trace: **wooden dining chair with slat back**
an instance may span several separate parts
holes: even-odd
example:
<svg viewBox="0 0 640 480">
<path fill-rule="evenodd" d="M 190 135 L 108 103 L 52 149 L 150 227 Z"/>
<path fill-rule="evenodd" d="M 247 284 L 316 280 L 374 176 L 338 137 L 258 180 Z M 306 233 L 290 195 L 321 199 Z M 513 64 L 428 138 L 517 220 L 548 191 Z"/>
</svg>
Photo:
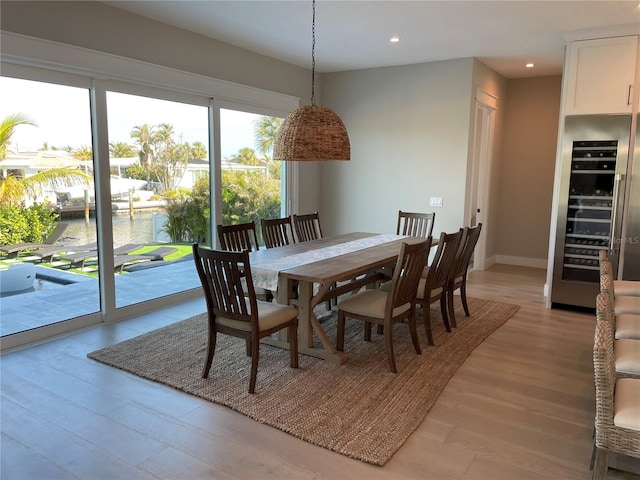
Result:
<svg viewBox="0 0 640 480">
<path fill-rule="evenodd" d="M 295 243 L 293 235 L 293 225 L 290 217 L 283 217 L 285 218 L 265 219 L 261 219 L 261 230 L 266 249 L 267 248 L 271 248 L 278 247 Z"/>
<path fill-rule="evenodd" d="M 221 250 L 239 252 L 246 250 L 250 252 L 259 250 L 259 246 L 254 221 L 233 225 L 217 225 L 217 232 Z M 272 292 L 262 288 L 256 287 L 256 293 L 260 300 L 271 301 L 274 296 Z"/>
<path fill-rule="evenodd" d="M 292 214 L 292 221 L 297 239 L 298 242 L 304 242 L 318 239 L 323 237 L 318 211 L 313 213 L 301 215 Z"/>
<path fill-rule="evenodd" d="M 259 248 L 255 226 L 255 222 L 250 222 L 233 225 L 217 225 L 217 231 L 221 249 L 229 251 L 235 251 L 237 252 L 245 250 L 252 251 L 257 251 Z"/>
<path fill-rule="evenodd" d="M 482 223 L 474 227 L 465 227 L 456 257 L 453 262 L 453 266 L 450 272 L 449 278 L 446 290 L 449 320 L 452 327 L 457 327 L 454 309 L 454 292 L 459 289 L 463 308 L 466 316 L 470 316 L 466 293 L 467 276 L 472 257 L 480 235 Z"/>
<path fill-rule="evenodd" d="M 344 351 L 345 321 L 346 317 L 359 319 L 365 322 L 365 341 L 371 341 L 371 324 L 383 325 L 385 346 L 390 372 L 397 373 L 393 347 L 393 325 L 407 319 L 413 345 L 417 354 L 421 353 L 416 327 L 415 311 L 416 305 L 416 292 L 422 271 L 427 260 L 432 238 L 428 238 L 418 243 L 410 244 L 403 241 L 388 291 L 373 289 L 368 289 L 342 300 L 338 304 L 337 345 L 336 350 Z"/>
<path fill-rule="evenodd" d="M 251 357 L 251 367 L 249 393 L 254 393 L 256 384 L 260 344 L 260 339 L 286 328 L 290 351 L 290 364 L 293 369 L 298 367 L 297 321 L 299 312 L 295 307 L 257 300 L 251 275 L 249 251 L 236 252 L 213 250 L 193 244 L 193 254 L 197 270 L 204 292 L 206 301 L 209 327 L 208 336 L 208 348 L 202 377 L 207 378 L 211 368 L 216 346 L 217 333 L 221 333 L 241 338 L 246 341 L 247 352 Z"/>
<path fill-rule="evenodd" d="M 299 215 L 293 214 L 292 217 L 292 221 L 296 237 L 298 242 L 305 242 L 323 238 L 323 236 L 318 211 L 310 214 Z M 331 310 L 332 303 L 337 305 L 337 299 L 326 301 L 326 309 Z M 335 287 L 335 283 L 332 287 Z"/>
<path fill-rule="evenodd" d="M 435 219 L 435 212 L 425 213 L 418 213 L 399 211 L 398 216 L 397 229 L 396 233 L 399 235 L 413 236 L 426 238 L 432 235 Z"/>
<path fill-rule="evenodd" d="M 461 227 L 457 232 L 448 234 L 446 232 L 442 232 L 438 241 L 437 248 L 435 255 L 430 266 L 426 268 L 417 290 L 417 301 L 422 307 L 423 317 L 427 339 L 429 345 L 434 345 L 431 324 L 430 309 L 430 305 L 440 299 L 440 306 L 444 324 L 447 331 L 452 332 L 448 318 L 446 296 L 446 290 L 450 269 L 452 268 L 463 234 L 463 230 Z"/>
</svg>

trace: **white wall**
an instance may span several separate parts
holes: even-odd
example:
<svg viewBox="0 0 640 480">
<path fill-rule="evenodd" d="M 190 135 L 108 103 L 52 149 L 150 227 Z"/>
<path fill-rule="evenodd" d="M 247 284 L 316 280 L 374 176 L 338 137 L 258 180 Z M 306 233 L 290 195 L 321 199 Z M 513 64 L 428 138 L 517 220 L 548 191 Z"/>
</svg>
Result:
<svg viewBox="0 0 640 480">
<path fill-rule="evenodd" d="M 436 211 L 435 236 L 441 231 L 456 231 L 463 223 L 471 92 L 473 59 L 460 59 L 423 64 L 373 69 L 323 75 L 323 104 L 337 112 L 345 123 L 351 140 L 352 158 L 349 162 L 328 162 L 321 165 L 321 191 L 320 206 L 323 228 L 328 234 L 352 231 L 365 231 L 395 233 L 398 210 L 413 211 Z M 443 208 L 429 207 L 429 197 L 443 197 Z"/>
</svg>

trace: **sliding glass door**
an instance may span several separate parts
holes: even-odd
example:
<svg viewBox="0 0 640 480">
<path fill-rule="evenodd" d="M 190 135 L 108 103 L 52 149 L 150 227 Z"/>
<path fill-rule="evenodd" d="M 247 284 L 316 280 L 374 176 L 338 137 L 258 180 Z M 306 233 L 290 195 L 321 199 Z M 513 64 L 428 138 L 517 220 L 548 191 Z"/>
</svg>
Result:
<svg viewBox="0 0 640 480">
<path fill-rule="evenodd" d="M 96 228 L 94 202 L 93 157 L 89 82 L 69 76 L 49 75 L 53 80 L 64 81 L 67 85 L 0 76 L 0 246 L 0 335 L 5 336 L 97 312 L 100 308 L 98 271 L 82 271 L 75 259 L 83 252 L 97 259 Z M 50 244 L 48 236 L 58 224 L 64 225 L 61 235 Z M 26 284 L 22 281 L 24 275 L 35 275 L 34 281 Z M 24 248 L 10 247 L 25 243 Z"/>
<path fill-rule="evenodd" d="M 116 304 L 118 308 L 199 287 L 199 283 L 191 257 L 191 243 L 207 243 L 210 237 L 209 140 L 208 106 L 191 104 L 135 94 L 107 91 L 107 99 L 113 258 L 116 292 Z"/>
<path fill-rule="evenodd" d="M 214 226 L 282 216 L 288 214 L 290 184 L 285 163 L 272 161 L 271 152 L 275 134 L 286 112 L 276 109 L 215 99 L 184 87 L 171 89 L 3 63 L 3 74 L 0 79 L 0 179 L 0 332 L 5 349 L 104 321 L 114 321 L 197 296 L 201 289 L 191 254 L 193 242 L 216 247 Z M 24 290 L 11 290 L 7 281 L 16 264 L 35 269 L 35 282 Z M 56 240 L 48 236 L 57 224 L 65 227 Z M 12 245 L 21 243 L 34 244 L 13 250 Z"/>
</svg>

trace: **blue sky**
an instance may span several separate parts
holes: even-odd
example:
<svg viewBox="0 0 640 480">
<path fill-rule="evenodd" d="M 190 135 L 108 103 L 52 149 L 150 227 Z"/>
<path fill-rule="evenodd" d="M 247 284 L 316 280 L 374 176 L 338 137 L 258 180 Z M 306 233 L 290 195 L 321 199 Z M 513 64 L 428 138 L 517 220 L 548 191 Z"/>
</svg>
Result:
<svg viewBox="0 0 640 480">
<path fill-rule="evenodd" d="M 27 151 L 40 149 L 46 141 L 47 145 L 61 148 L 68 145 L 77 148 L 91 145 L 89 105 L 89 93 L 86 89 L 0 77 L 0 119 L 14 113 L 26 114 L 37 123 L 37 127 L 27 125 L 19 126 L 12 137 L 11 150 Z M 207 109 L 204 107 L 111 92 L 108 96 L 109 136 L 110 142 L 120 142 L 133 143 L 129 133 L 135 125 L 166 123 L 173 125 L 176 136 L 182 135 L 182 140 L 191 143 L 199 141 L 208 146 L 207 129 Z M 257 115 L 225 109 L 222 113 L 221 141 L 223 157 L 231 156 L 244 147 L 255 148 L 253 134 L 253 122 Z"/>
</svg>

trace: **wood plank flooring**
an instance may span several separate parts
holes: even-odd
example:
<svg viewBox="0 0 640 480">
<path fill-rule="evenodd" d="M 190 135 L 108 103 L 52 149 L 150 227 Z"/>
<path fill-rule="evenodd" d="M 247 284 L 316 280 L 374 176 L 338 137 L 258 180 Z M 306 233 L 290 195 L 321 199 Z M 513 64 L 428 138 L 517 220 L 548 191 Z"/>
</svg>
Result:
<svg viewBox="0 0 640 480">
<path fill-rule="evenodd" d="M 508 480 L 590 479 L 589 463 L 592 443 L 594 393 L 591 354 L 595 316 L 562 310 L 546 310 L 542 293 L 546 272 L 538 269 L 497 265 L 486 271 L 471 273 L 468 295 L 520 304 L 519 312 L 476 349 L 454 376 L 424 421 L 385 467 L 375 467 L 300 441 L 282 431 L 260 424 L 230 410 L 87 359 L 86 353 L 204 311 L 204 301 L 198 300 L 119 323 L 94 327 L 1 356 L 0 478 L 11 479 L 297 479 L 369 479 Z M 640 463 L 635 459 L 613 457 L 608 479 L 640 479 Z"/>
</svg>

